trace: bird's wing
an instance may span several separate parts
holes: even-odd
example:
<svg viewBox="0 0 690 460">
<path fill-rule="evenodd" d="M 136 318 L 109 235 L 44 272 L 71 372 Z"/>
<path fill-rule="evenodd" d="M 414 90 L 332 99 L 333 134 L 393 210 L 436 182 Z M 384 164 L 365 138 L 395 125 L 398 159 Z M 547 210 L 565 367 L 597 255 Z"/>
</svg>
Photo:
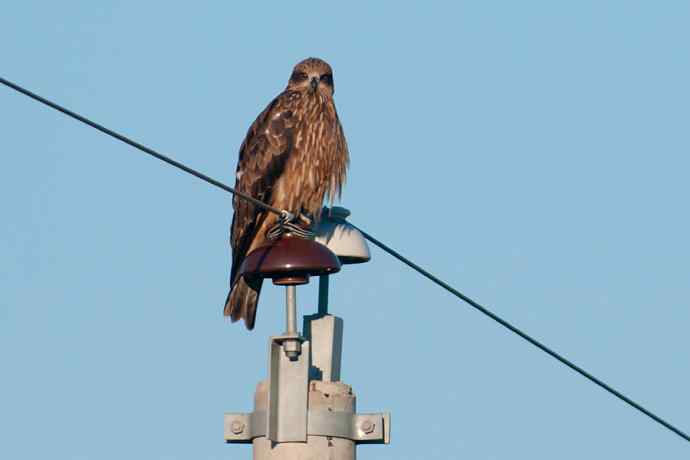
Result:
<svg viewBox="0 0 690 460">
<path fill-rule="evenodd" d="M 285 92 L 277 96 L 257 118 L 249 129 L 240 149 L 235 188 L 266 203 L 270 203 L 274 184 L 283 172 L 286 162 L 293 150 L 293 129 L 298 119 L 294 109 L 297 97 L 294 93 Z M 239 268 L 262 222 L 266 217 L 266 212 L 236 195 L 233 200 L 234 214 L 231 230 L 232 264 L 230 283 L 234 285 Z"/>
</svg>

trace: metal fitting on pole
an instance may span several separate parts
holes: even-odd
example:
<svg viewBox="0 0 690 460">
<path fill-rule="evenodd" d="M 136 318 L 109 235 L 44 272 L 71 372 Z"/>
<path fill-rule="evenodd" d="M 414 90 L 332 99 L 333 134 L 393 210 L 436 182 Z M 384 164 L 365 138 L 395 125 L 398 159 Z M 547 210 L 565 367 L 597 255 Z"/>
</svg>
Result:
<svg viewBox="0 0 690 460">
<path fill-rule="evenodd" d="M 247 256 L 240 270 L 243 275 L 272 278 L 275 285 L 286 286 L 286 330 L 284 335 L 271 337 L 269 341 L 269 363 L 268 378 L 257 386 L 253 413 L 225 413 L 225 440 L 229 443 L 253 443 L 253 460 L 300 460 L 307 459 L 354 460 L 356 445 L 362 443 L 388 443 L 390 438 L 390 415 L 386 413 L 356 414 L 356 398 L 350 386 L 340 382 L 343 329 L 343 319 L 328 314 L 328 300 L 329 275 L 338 271 L 341 263 L 361 263 L 370 260 L 368 248 L 360 233 L 344 220 L 350 212 L 342 208 L 324 210 L 321 227 L 316 232 L 319 243 L 286 234 L 267 246 L 258 248 Z M 304 318 L 304 338 L 297 330 L 296 285 L 307 283 L 310 276 L 320 276 L 318 313 Z"/>
</svg>

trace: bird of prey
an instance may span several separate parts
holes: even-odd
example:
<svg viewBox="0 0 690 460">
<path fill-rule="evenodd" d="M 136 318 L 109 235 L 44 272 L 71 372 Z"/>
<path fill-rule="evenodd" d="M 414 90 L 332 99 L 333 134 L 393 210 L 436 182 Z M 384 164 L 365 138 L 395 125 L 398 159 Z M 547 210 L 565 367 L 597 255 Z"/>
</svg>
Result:
<svg viewBox="0 0 690 460">
<path fill-rule="evenodd" d="M 286 87 L 258 116 L 249 129 L 239 151 L 235 188 L 277 208 L 295 215 L 309 216 L 313 221 L 318 222 L 325 196 L 331 201 L 340 196 L 349 162 L 348 148 L 333 100 L 334 86 L 332 69 L 329 64 L 319 58 L 308 58 L 298 63 L 294 68 Z M 242 318 L 249 330 L 253 329 L 262 280 L 240 275 L 239 269 L 246 255 L 258 247 L 267 243 L 267 231 L 278 223 L 279 217 L 244 200 L 236 195 L 233 199 L 234 214 L 231 229 L 232 265 L 230 279 L 230 291 L 224 307 L 224 314 L 234 322 Z"/>
</svg>

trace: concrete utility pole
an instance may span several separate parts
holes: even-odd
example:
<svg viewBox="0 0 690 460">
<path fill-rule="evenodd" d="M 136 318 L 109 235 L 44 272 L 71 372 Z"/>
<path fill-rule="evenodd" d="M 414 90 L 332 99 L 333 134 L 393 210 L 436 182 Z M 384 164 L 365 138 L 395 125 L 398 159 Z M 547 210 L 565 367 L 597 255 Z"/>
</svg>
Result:
<svg viewBox="0 0 690 460">
<path fill-rule="evenodd" d="M 358 263 L 368 261 L 370 257 L 367 245 L 361 234 L 344 220 L 350 213 L 342 208 L 324 209 L 324 219 L 317 232 L 316 241 L 303 239 L 287 234 L 270 246 L 259 248 L 247 257 L 243 272 L 256 276 L 271 277 L 275 284 L 286 286 L 286 330 L 284 334 L 269 338 L 269 355 L 268 378 L 257 385 L 254 401 L 254 411 L 250 413 L 226 413 L 224 435 L 227 443 L 253 443 L 253 460 L 355 460 L 357 443 L 389 443 L 390 417 L 389 413 L 356 414 L 356 397 L 351 387 L 340 381 L 343 328 L 343 320 L 328 313 L 328 288 L 329 274 L 339 271 L 341 263 Z M 318 313 L 304 317 L 303 336 L 297 330 L 297 314 L 296 285 L 308 283 L 308 276 L 320 275 Z"/>
</svg>

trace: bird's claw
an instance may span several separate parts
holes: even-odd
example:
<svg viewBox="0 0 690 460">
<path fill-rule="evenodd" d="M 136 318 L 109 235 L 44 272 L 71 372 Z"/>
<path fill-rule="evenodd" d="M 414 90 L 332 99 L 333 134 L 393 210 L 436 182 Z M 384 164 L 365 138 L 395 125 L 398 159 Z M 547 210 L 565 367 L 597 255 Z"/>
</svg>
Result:
<svg viewBox="0 0 690 460">
<path fill-rule="evenodd" d="M 280 214 L 280 219 L 282 223 L 292 222 L 295 218 L 294 214 L 293 214 L 286 210 L 282 210 Z"/>
<path fill-rule="evenodd" d="M 300 221 L 309 227 L 311 227 L 313 222 L 313 220 L 308 216 L 302 213 L 300 213 L 297 217 Z"/>
<path fill-rule="evenodd" d="M 280 220 L 282 224 L 298 221 L 308 227 L 312 226 L 313 221 L 310 217 L 305 214 L 300 212 L 298 215 L 296 215 L 286 210 L 282 210 L 280 214 Z"/>
</svg>

